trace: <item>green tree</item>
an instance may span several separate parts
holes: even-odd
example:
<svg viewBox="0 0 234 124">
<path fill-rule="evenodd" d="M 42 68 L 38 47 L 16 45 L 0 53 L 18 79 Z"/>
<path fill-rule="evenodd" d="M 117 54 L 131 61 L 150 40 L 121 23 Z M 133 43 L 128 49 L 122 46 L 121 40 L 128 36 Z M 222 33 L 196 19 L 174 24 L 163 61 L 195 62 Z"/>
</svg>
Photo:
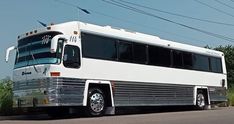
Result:
<svg viewBox="0 0 234 124">
<path fill-rule="evenodd" d="M 12 85 L 13 83 L 9 77 L 6 78 L 1 80 L 0 83 L 0 113 L 6 115 L 11 114 L 12 110 L 12 103 L 13 105 L 12 98 L 13 98 Z"/>
<path fill-rule="evenodd" d="M 224 53 L 225 57 L 226 66 L 227 72 L 227 77 L 228 85 L 230 88 L 234 88 L 234 46 L 229 45 L 227 46 L 219 46 L 213 49 L 216 49 L 214 50 L 222 51 Z"/>
</svg>

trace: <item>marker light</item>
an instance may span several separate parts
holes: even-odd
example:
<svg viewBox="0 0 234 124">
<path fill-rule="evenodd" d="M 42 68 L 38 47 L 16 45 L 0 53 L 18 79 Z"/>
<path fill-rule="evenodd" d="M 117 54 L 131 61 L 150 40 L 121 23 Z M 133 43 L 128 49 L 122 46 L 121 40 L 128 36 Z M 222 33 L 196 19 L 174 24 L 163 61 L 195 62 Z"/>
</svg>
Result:
<svg viewBox="0 0 234 124">
<path fill-rule="evenodd" d="M 50 72 L 50 74 L 52 77 L 56 77 L 60 76 L 60 72 Z"/>
<path fill-rule="evenodd" d="M 115 92 L 115 82 L 111 81 L 111 84 L 112 92 Z"/>
<path fill-rule="evenodd" d="M 79 33 L 76 31 L 72 32 L 76 35 Z"/>
<path fill-rule="evenodd" d="M 43 104 L 49 104 L 49 102 L 48 98 L 44 98 L 43 100 Z"/>
<path fill-rule="evenodd" d="M 51 30 L 51 27 L 47 27 L 47 30 Z"/>
</svg>

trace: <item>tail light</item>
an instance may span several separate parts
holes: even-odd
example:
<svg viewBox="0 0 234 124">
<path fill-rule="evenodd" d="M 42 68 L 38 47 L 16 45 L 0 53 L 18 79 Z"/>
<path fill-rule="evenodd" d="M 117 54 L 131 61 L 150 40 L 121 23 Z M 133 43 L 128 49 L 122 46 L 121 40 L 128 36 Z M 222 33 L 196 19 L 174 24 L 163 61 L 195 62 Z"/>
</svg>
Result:
<svg viewBox="0 0 234 124">
<path fill-rule="evenodd" d="M 221 83 L 222 87 L 225 87 L 225 79 L 222 79 Z"/>
</svg>

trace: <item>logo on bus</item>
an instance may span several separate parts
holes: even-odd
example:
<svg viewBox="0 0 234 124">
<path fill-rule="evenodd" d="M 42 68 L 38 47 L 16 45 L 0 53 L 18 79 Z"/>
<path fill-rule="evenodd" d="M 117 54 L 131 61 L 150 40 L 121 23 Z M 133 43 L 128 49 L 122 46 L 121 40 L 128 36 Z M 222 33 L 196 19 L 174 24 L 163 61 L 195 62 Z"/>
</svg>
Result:
<svg viewBox="0 0 234 124">
<path fill-rule="evenodd" d="M 51 36 L 50 35 L 46 35 L 42 37 L 42 44 L 48 44 L 51 38 Z"/>
</svg>

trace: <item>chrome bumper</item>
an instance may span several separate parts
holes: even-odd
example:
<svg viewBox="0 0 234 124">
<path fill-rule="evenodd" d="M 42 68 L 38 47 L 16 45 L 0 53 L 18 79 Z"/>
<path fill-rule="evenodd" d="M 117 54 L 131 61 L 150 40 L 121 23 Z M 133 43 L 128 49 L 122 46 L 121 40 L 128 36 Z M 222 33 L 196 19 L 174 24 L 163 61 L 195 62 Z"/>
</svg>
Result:
<svg viewBox="0 0 234 124">
<path fill-rule="evenodd" d="M 85 80 L 80 79 L 68 78 L 45 78 L 47 79 L 42 79 L 30 80 L 23 82 L 14 82 L 13 89 L 14 96 L 13 99 L 13 107 L 36 107 L 57 106 L 82 106 L 83 104 Z"/>
</svg>

